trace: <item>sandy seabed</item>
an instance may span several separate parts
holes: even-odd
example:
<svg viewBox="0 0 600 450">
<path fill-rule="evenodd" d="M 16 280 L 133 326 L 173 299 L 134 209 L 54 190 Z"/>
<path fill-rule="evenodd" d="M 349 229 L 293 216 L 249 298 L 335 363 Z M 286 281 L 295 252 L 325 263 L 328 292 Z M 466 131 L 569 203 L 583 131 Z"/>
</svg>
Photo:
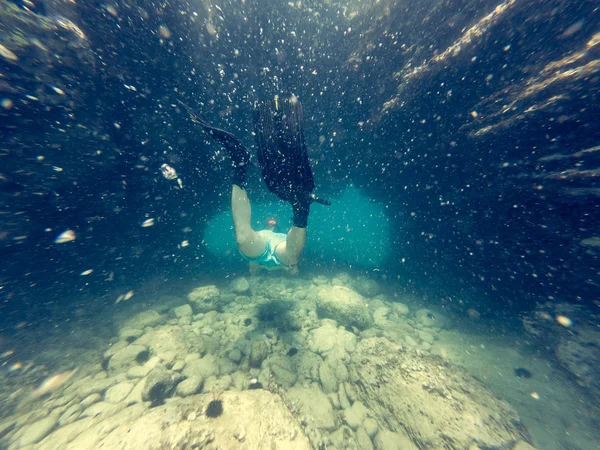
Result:
<svg viewBox="0 0 600 450">
<path fill-rule="evenodd" d="M 184 297 L 164 295 L 146 299 L 135 298 L 114 306 L 111 313 L 88 318 L 87 327 L 64 323 L 52 338 L 36 343 L 37 359 L 55 364 L 15 362 L 19 352 L 5 356 L 0 389 L 0 449 L 97 449 L 285 448 L 394 449 L 595 449 L 600 437 L 582 399 L 586 396 L 564 373 L 526 347 L 522 333 L 494 334 L 492 326 L 474 314 L 458 316 L 442 308 L 425 308 L 419 298 L 395 294 L 372 279 L 341 273 L 333 277 L 293 278 L 270 276 L 224 280 L 196 287 Z M 523 367 L 527 376 L 514 370 Z"/>
</svg>

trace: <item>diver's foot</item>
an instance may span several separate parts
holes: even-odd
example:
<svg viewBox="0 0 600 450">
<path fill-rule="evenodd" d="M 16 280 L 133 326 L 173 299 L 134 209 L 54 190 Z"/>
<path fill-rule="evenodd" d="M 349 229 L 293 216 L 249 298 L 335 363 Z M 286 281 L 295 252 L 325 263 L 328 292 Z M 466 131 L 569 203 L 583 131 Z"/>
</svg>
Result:
<svg viewBox="0 0 600 450">
<path fill-rule="evenodd" d="M 301 192 L 296 194 L 295 194 L 293 199 L 294 200 L 290 201 L 293 211 L 293 225 L 298 228 L 306 228 L 310 209 L 310 204 L 313 202 L 314 198 L 310 192 Z"/>
<path fill-rule="evenodd" d="M 234 170 L 232 180 L 232 184 L 236 185 L 242 189 L 246 190 L 247 176 L 247 165 L 242 165 L 238 166 L 234 166 Z"/>
</svg>

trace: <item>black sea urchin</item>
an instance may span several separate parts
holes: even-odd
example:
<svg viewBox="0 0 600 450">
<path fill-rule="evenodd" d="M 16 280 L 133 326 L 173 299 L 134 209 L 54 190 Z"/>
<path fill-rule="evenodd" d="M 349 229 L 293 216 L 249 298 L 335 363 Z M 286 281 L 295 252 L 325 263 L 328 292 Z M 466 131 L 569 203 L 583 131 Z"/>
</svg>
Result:
<svg viewBox="0 0 600 450">
<path fill-rule="evenodd" d="M 206 417 L 211 418 L 215 418 L 220 416 L 223 412 L 223 405 L 222 400 L 218 399 L 214 400 L 212 400 L 208 405 L 205 412 Z"/>
</svg>

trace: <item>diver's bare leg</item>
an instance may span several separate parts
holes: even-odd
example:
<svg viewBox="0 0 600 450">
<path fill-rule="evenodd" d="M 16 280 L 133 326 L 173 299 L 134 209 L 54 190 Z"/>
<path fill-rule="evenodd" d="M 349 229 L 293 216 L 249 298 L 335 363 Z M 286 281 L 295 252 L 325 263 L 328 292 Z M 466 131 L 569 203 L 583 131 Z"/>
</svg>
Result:
<svg viewBox="0 0 600 450">
<path fill-rule="evenodd" d="M 260 257 L 265 252 L 266 246 L 266 241 L 262 236 L 252 229 L 251 224 L 251 206 L 245 189 L 241 189 L 238 185 L 234 184 L 232 188 L 232 196 L 231 200 L 232 206 L 232 213 L 237 243 L 240 250 L 243 254 L 250 258 Z"/>
<path fill-rule="evenodd" d="M 277 246 L 276 251 L 277 256 L 282 263 L 287 266 L 296 266 L 305 247 L 306 243 L 306 228 L 301 228 L 293 226 L 287 234 L 286 243 Z"/>
</svg>

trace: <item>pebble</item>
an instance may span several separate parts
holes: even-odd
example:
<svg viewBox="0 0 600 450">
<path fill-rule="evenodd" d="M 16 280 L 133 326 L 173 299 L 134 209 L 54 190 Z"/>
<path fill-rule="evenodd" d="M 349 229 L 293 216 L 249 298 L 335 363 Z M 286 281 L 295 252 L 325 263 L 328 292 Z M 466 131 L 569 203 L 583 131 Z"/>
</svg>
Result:
<svg viewBox="0 0 600 450">
<path fill-rule="evenodd" d="M 102 396 L 98 393 L 93 393 L 84 398 L 80 403 L 80 405 L 84 408 L 86 408 L 95 403 L 101 400 Z"/>
<path fill-rule="evenodd" d="M 241 361 L 242 357 L 241 351 L 237 349 L 233 349 L 235 350 L 230 351 L 228 356 L 231 361 L 235 363 L 239 363 Z"/>
<path fill-rule="evenodd" d="M 58 421 L 58 417 L 55 415 L 51 415 L 25 427 L 22 432 L 19 441 L 19 446 L 22 447 L 38 443 L 50 433 L 55 427 Z"/>
<path fill-rule="evenodd" d="M 195 376 L 191 376 L 178 384 L 176 388 L 176 394 L 182 397 L 190 396 L 197 393 L 201 391 L 202 387 L 202 379 Z"/>
<path fill-rule="evenodd" d="M 119 403 L 123 401 L 129 394 L 134 387 L 134 385 L 126 382 L 122 382 L 108 389 L 105 394 L 104 398 L 106 402 L 111 403 Z"/>
</svg>

